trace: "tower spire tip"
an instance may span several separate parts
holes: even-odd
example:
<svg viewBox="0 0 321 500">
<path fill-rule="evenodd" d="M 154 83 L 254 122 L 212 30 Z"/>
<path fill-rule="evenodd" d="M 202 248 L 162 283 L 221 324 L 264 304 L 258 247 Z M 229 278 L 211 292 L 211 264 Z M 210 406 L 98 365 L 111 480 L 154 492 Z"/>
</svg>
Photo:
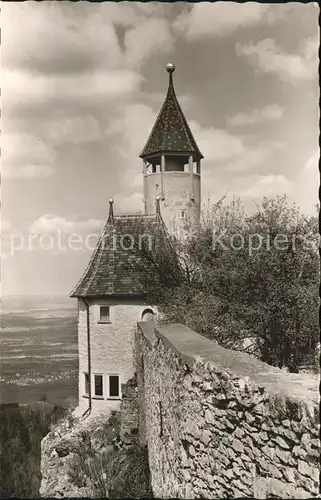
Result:
<svg viewBox="0 0 321 500">
<path fill-rule="evenodd" d="M 175 70 L 176 69 L 174 64 L 173 63 L 169 63 L 166 65 L 166 69 L 168 73 L 173 73 Z"/>
<path fill-rule="evenodd" d="M 115 199 L 111 198 L 109 200 L 109 211 L 108 222 L 109 222 L 113 223 L 114 221 L 114 215 L 113 208 L 114 200 Z"/>
</svg>

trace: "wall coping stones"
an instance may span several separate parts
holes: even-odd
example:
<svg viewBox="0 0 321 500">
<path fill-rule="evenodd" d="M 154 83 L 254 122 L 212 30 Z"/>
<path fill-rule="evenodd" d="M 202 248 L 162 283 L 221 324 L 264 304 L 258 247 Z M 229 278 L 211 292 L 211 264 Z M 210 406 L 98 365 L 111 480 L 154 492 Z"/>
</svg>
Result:
<svg viewBox="0 0 321 500">
<path fill-rule="evenodd" d="M 180 324 L 158 324 L 142 322 L 138 326 L 136 337 L 136 365 L 141 399 L 140 414 L 145 426 L 142 430 L 148 449 L 152 488 L 155 497 L 184 498 L 187 484 L 191 489 L 195 498 L 220 498 L 229 496 L 265 498 L 308 498 L 317 494 L 318 473 L 317 456 L 319 452 L 318 427 L 318 375 L 292 374 L 266 364 L 246 353 L 226 349 Z"/>
<path fill-rule="evenodd" d="M 151 347 L 157 340 L 157 338 L 155 334 L 155 324 L 151 321 L 141 321 L 137 323 L 137 325 L 139 330 L 143 335 L 150 345 Z"/>
<path fill-rule="evenodd" d="M 139 322 L 138 326 L 141 332 L 151 345 L 159 338 L 166 346 L 173 350 L 181 361 L 191 367 L 200 362 L 209 364 L 216 373 L 227 371 L 234 375 L 248 379 L 253 383 L 279 397 L 284 397 L 301 402 L 319 402 L 319 376 L 315 374 L 307 374 L 303 373 L 297 374 L 285 372 L 279 368 L 273 367 L 244 352 L 227 349 L 199 334 L 182 324 L 170 324 L 156 325 L 151 322 Z"/>
</svg>

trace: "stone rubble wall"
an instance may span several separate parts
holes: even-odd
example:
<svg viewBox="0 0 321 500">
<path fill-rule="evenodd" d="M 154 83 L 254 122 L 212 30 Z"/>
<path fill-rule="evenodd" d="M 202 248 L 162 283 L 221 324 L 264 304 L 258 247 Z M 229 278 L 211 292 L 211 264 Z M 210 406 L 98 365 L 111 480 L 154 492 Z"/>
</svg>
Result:
<svg viewBox="0 0 321 500">
<path fill-rule="evenodd" d="M 142 444 L 147 443 L 153 493 L 156 498 L 222 498 L 245 497 L 266 498 L 271 496 L 279 498 L 315 498 L 319 492 L 319 457 L 320 453 L 318 375 L 291 374 L 272 367 L 247 354 L 225 349 L 181 325 L 165 325 L 153 327 L 139 322 L 135 340 L 135 360 L 138 386 L 137 395 L 139 410 L 139 436 Z"/>
</svg>

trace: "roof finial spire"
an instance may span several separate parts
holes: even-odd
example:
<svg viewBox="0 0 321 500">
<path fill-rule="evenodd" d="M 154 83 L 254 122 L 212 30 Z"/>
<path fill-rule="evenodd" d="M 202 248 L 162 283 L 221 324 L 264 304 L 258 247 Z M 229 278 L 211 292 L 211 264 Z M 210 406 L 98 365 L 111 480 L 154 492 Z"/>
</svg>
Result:
<svg viewBox="0 0 321 500">
<path fill-rule="evenodd" d="M 109 200 L 109 211 L 108 222 L 114 223 L 114 217 L 113 208 L 114 200 L 115 199 L 111 198 Z"/>
<path fill-rule="evenodd" d="M 169 74 L 169 83 L 166 97 L 153 128 L 152 128 L 146 144 L 140 156 L 147 161 L 155 160 L 154 163 L 159 164 L 159 157 L 163 154 L 169 154 L 173 153 L 184 157 L 193 155 L 194 161 L 204 158 L 196 143 L 183 112 L 180 106 L 174 89 L 173 80 L 173 73 L 175 70 L 175 65 L 171 63 L 166 65 L 166 70 Z"/>
<path fill-rule="evenodd" d="M 160 197 L 158 194 L 156 197 L 156 215 L 159 216 L 160 216 Z"/>
<path fill-rule="evenodd" d="M 176 70 L 174 69 L 176 69 L 174 64 L 172 63 L 168 63 L 166 66 L 166 68 L 167 72 L 172 73 Z"/>
<path fill-rule="evenodd" d="M 166 69 L 169 74 L 169 85 L 170 87 L 173 86 L 173 77 L 172 75 L 175 70 L 176 69 L 174 64 L 173 63 L 169 63 L 166 65 Z"/>
</svg>

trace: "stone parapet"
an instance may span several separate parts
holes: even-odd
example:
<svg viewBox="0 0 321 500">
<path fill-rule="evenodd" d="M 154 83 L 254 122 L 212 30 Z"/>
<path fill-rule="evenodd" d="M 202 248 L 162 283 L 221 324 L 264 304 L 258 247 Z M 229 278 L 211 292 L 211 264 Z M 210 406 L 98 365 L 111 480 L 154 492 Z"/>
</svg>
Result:
<svg viewBox="0 0 321 500">
<path fill-rule="evenodd" d="M 135 361 L 138 387 L 139 429 L 141 442 L 147 444 L 154 497 L 162 498 L 217 498 L 246 497 L 265 498 L 272 496 L 282 498 L 308 498 L 317 496 L 319 492 L 319 409 L 318 376 L 311 374 L 291 374 L 270 366 L 245 353 L 225 349 L 182 325 L 147 325 L 139 322 L 135 340 Z"/>
</svg>

